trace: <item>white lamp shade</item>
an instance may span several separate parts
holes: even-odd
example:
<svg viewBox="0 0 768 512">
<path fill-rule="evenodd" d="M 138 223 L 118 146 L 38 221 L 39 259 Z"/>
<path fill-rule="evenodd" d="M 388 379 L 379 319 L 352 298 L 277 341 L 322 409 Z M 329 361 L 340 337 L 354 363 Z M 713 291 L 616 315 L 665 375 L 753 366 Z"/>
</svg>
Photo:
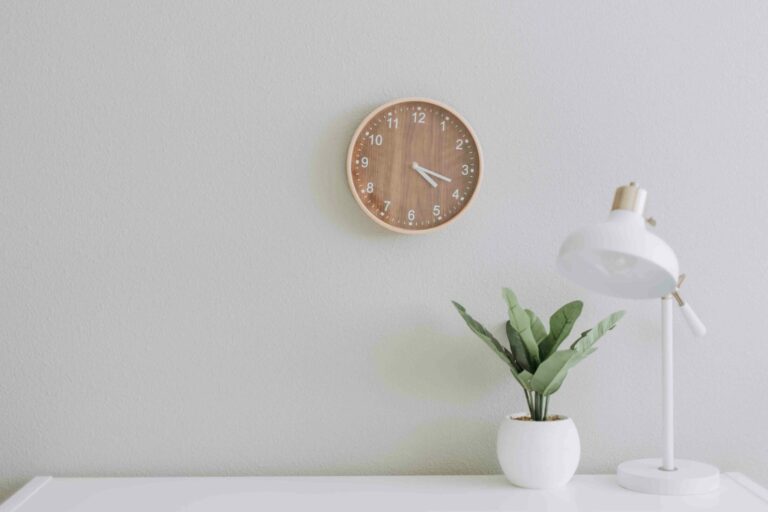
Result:
<svg viewBox="0 0 768 512">
<path fill-rule="evenodd" d="M 609 296 L 638 299 L 662 297 L 675 290 L 679 272 L 678 260 L 671 248 L 661 239 L 647 230 L 645 220 L 639 213 L 626 210 L 613 210 L 606 222 L 580 229 L 569 236 L 561 247 L 558 258 L 558 268 L 563 275 L 584 287 Z"/>
</svg>

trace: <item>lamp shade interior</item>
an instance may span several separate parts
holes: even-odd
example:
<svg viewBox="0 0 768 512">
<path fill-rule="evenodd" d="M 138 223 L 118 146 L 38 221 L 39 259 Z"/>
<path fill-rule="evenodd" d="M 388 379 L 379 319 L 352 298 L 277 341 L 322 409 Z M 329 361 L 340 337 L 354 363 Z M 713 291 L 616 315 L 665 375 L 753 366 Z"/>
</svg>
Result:
<svg viewBox="0 0 768 512">
<path fill-rule="evenodd" d="M 607 222 L 581 229 L 570 235 L 562 245 L 558 258 L 558 268 L 563 275 L 581 286 L 603 294 L 617 297 L 641 299 L 662 297 L 675 289 L 679 273 L 678 262 L 674 253 L 664 241 L 646 229 L 644 220 L 636 213 L 618 210 L 612 212 Z"/>
</svg>

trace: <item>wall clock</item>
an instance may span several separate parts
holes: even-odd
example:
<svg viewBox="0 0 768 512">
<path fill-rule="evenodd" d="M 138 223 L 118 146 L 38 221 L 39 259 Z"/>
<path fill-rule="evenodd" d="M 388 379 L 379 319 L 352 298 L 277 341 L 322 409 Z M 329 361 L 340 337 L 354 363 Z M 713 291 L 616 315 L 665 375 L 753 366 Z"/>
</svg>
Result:
<svg viewBox="0 0 768 512">
<path fill-rule="evenodd" d="M 400 233 L 415 234 L 428 232 L 442 227 L 455 220 L 468 207 L 475 195 L 482 175 L 482 154 L 475 135 L 468 123 L 453 109 L 436 101 L 422 98 L 406 98 L 381 105 L 365 118 L 355 133 L 348 151 L 347 166 L 349 185 L 358 204 L 367 215 L 381 226 Z"/>
</svg>

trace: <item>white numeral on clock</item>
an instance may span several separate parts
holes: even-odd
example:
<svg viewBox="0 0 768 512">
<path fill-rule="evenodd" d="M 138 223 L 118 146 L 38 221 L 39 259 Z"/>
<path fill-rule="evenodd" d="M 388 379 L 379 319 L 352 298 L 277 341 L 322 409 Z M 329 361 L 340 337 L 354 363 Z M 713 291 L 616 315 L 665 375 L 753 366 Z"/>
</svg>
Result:
<svg viewBox="0 0 768 512">
<path fill-rule="evenodd" d="M 414 112 L 411 114 L 414 122 L 420 124 L 425 124 L 425 120 L 426 114 L 423 112 Z"/>
<path fill-rule="evenodd" d="M 462 165 L 461 175 L 466 176 L 470 173 L 470 170 L 469 165 L 465 164 Z"/>
<path fill-rule="evenodd" d="M 464 142 L 462 139 L 457 139 L 456 141 L 456 145 L 455 149 L 458 150 L 463 150 L 463 146 Z"/>
<path fill-rule="evenodd" d="M 415 218 L 415 211 L 412 209 L 408 211 L 407 217 L 409 221 L 413 221 Z"/>
<path fill-rule="evenodd" d="M 369 164 L 369 159 L 366 157 L 362 157 L 360 161 L 361 161 L 361 165 L 363 168 L 367 168 Z"/>
<path fill-rule="evenodd" d="M 456 199 L 459 199 L 459 189 L 455 189 L 451 196 Z"/>
<path fill-rule="evenodd" d="M 372 182 L 368 182 L 366 189 L 367 194 L 368 193 L 372 193 L 374 190 L 374 183 Z"/>
<path fill-rule="evenodd" d="M 391 201 L 387 200 L 385 200 L 384 203 L 385 206 L 384 209 L 385 212 L 388 211 L 389 207 L 390 207 Z"/>
<path fill-rule="evenodd" d="M 446 129 L 446 121 L 444 120 L 440 123 L 443 133 Z"/>
<path fill-rule="evenodd" d="M 398 127 L 398 122 L 399 124 L 398 118 L 394 118 L 390 117 L 387 119 L 388 127 L 391 128 L 397 129 Z"/>
<path fill-rule="evenodd" d="M 432 209 L 433 216 L 440 216 L 441 212 L 440 206 L 439 204 L 433 206 L 433 211 Z"/>
<path fill-rule="evenodd" d="M 368 138 L 370 141 L 371 145 L 381 146 L 383 143 L 383 136 L 380 134 L 376 134 L 374 135 L 369 135 Z"/>
</svg>

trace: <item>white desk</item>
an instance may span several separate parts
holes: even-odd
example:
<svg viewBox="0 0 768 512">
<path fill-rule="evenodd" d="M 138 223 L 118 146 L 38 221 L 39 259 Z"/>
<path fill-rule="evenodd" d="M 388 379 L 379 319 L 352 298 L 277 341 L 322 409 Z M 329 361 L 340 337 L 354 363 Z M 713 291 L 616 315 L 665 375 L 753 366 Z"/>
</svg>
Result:
<svg viewBox="0 0 768 512">
<path fill-rule="evenodd" d="M 380 511 L 569 511 L 664 511 L 675 512 L 698 511 L 751 512 L 768 511 L 768 492 L 739 473 L 722 474 L 721 488 L 712 494 L 685 497 L 651 496 L 627 491 L 618 486 L 613 475 L 577 475 L 567 487 L 552 491 L 525 490 L 511 486 L 500 476 L 410 476 L 380 477 L 255 477 L 67 478 L 36 477 L 1 506 L 0 512 L 134 512 L 177 511 L 192 512 L 353 511 L 357 512 Z"/>
</svg>

